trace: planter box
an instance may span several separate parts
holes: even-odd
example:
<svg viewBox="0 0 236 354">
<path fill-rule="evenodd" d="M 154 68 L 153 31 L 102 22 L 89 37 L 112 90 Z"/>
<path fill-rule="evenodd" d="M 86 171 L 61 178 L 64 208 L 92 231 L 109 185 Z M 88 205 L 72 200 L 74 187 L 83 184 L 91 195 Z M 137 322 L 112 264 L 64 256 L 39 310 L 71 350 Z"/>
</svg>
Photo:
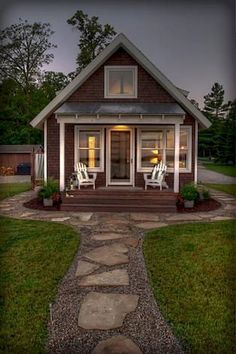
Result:
<svg viewBox="0 0 236 354">
<path fill-rule="evenodd" d="M 187 208 L 193 208 L 194 206 L 194 200 L 188 201 L 189 200 L 184 200 L 184 207 Z"/>
<path fill-rule="evenodd" d="M 53 206 L 53 199 L 51 198 L 44 198 L 43 200 L 43 204 L 45 207 L 49 206 Z"/>
</svg>

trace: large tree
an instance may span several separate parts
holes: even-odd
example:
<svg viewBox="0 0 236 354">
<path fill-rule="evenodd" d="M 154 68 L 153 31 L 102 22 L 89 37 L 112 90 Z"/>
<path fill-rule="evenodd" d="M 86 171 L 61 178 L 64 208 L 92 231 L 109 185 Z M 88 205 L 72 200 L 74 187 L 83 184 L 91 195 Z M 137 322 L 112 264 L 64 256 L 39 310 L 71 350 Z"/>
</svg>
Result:
<svg viewBox="0 0 236 354">
<path fill-rule="evenodd" d="M 211 127 L 200 132 L 199 137 L 199 152 L 200 156 L 213 157 L 219 160 L 221 159 L 222 151 L 223 136 L 223 132 L 225 121 L 231 102 L 224 103 L 224 91 L 223 86 L 216 82 L 212 87 L 211 92 L 204 97 L 204 105 L 203 112 L 212 123 Z"/>
<path fill-rule="evenodd" d="M 112 26 L 108 24 L 102 25 L 98 22 L 98 16 L 93 16 L 89 19 L 88 15 L 83 13 L 83 11 L 79 10 L 69 19 L 68 18 L 67 23 L 71 25 L 75 28 L 80 32 L 80 39 L 78 44 L 80 51 L 77 57 L 76 62 L 78 66 L 76 71 L 79 72 L 89 64 L 105 47 L 109 44 L 116 32 Z"/>
<path fill-rule="evenodd" d="M 50 42 L 50 37 L 54 32 L 50 29 L 50 24 L 37 22 L 31 24 L 26 21 L 22 21 L 20 18 L 19 23 L 9 26 L 0 32 L 0 77 L 1 81 L 11 79 L 15 81 L 25 92 L 29 92 L 34 82 L 37 81 L 41 67 L 45 64 L 49 64 L 54 58 L 53 54 L 49 52 L 49 51 L 57 46 Z"/>
<path fill-rule="evenodd" d="M 55 97 L 57 93 L 63 89 L 70 81 L 70 79 L 64 73 L 60 72 L 47 71 L 42 74 L 42 76 L 40 80 L 40 87 L 45 93 L 47 97 L 51 100 Z"/>
</svg>

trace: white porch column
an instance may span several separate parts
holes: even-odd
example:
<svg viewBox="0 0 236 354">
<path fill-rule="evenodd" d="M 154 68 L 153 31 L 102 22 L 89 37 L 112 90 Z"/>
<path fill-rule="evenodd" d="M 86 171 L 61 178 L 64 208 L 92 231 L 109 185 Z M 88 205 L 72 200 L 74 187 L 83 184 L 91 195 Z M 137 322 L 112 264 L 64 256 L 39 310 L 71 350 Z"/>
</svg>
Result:
<svg viewBox="0 0 236 354">
<path fill-rule="evenodd" d="M 46 183 L 47 179 L 47 120 L 45 120 L 44 123 L 44 180 Z"/>
<path fill-rule="evenodd" d="M 60 178 L 59 183 L 60 187 L 60 191 L 63 191 L 65 188 L 65 123 L 60 121 L 59 126 L 59 133 L 60 151 L 59 149 L 60 155 Z"/>
<path fill-rule="evenodd" d="M 195 120 L 195 157 L 194 174 L 194 183 L 197 184 L 198 174 L 198 164 L 197 166 L 198 160 L 198 122 L 199 121 Z"/>
<path fill-rule="evenodd" d="M 175 125 L 175 146 L 174 163 L 174 192 L 177 193 L 179 192 L 179 156 L 180 138 L 180 125 L 181 124 L 177 123 Z"/>
</svg>

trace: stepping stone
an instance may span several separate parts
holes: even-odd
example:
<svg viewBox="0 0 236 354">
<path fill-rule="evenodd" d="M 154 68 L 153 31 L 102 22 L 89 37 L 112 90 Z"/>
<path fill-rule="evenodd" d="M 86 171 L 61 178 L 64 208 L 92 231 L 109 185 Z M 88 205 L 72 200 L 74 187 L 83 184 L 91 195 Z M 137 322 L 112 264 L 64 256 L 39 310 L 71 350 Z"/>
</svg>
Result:
<svg viewBox="0 0 236 354">
<path fill-rule="evenodd" d="M 52 218 L 51 221 L 56 222 L 63 222 L 70 219 L 70 217 L 59 217 L 57 218 Z"/>
<path fill-rule="evenodd" d="M 234 217 L 224 216 L 217 216 L 213 218 L 210 219 L 213 221 L 219 221 L 230 220 L 234 220 L 235 218 Z"/>
<path fill-rule="evenodd" d="M 137 247 L 139 243 L 139 239 L 135 238 L 130 238 L 132 237 L 128 238 L 127 238 L 123 240 L 123 243 L 128 246 L 129 246 L 136 248 Z"/>
<path fill-rule="evenodd" d="M 121 335 L 119 336 L 115 336 L 103 341 L 99 342 L 98 344 L 92 352 L 91 354 L 138 354 L 142 354 L 141 350 L 139 348 L 133 341 L 126 337 Z"/>
<path fill-rule="evenodd" d="M 146 229 L 152 229 L 159 228 L 167 226 L 167 224 L 166 223 L 158 222 L 142 222 L 144 223 L 140 223 L 136 225 L 135 226 L 139 228 Z"/>
<path fill-rule="evenodd" d="M 21 218 L 28 217 L 35 215 L 35 213 L 33 212 L 25 212 L 20 215 Z"/>
<path fill-rule="evenodd" d="M 194 221 L 201 220 L 201 217 L 198 215 L 183 213 L 184 214 L 179 214 L 171 216 L 168 219 L 168 221 L 189 221 L 193 220 Z"/>
<path fill-rule="evenodd" d="M 121 294 L 101 293 L 93 292 L 89 292 L 84 299 L 81 305 L 78 321 L 79 326 L 85 329 L 97 329 L 106 330 L 121 327 L 126 315 L 131 312 L 135 310 L 137 306 L 139 296 L 135 295 Z"/>
<path fill-rule="evenodd" d="M 129 236 L 129 235 L 124 233 L 120 234 L 122 233 L 116 233 L 109 232 L 105 233 L 102 233 L 93 235 L 91 238 L 91 239 L 96 240 L 110 240 L 124 238 Z"/>
<path fill-rule="evenodd" d="M 85 261 L 79 261 L 78 264 L 76 272 L 76 277 L 81 277 L 87 275 L 91 273 L 99 268 L 100 268 L 100 266 L 95 264 L 90 263 Z"/>
<path fill-rule="evenodd" d="M 92 261 L 102 264 L 110 266 L 112 265 L 123 264 L 128 263 L 128 256 L 124 253 L 128 253 L 128 249 L 124 244 L 120 243 L 115 243 L 110 245 L 106 246 L 99 247 L 85 254 L 84 257 Z"/>
<path fill-rule="evenodd" d="M 142 220 L 149 221 L 158 221 L 160 220 L 159 216 L 153 213 L 131 213 L 130 216 L 131 220 L 138 221 L 144 221 Z"/>
<path fill-rule="evenodd" d="M 129 278 L 127 270 L 123 269 L 117 269 L 110 271 L 101 273 L 87 276 L 82 278 L 79 283 L 80 286 L 123 286 L 129 285 Z"/>
</svg>

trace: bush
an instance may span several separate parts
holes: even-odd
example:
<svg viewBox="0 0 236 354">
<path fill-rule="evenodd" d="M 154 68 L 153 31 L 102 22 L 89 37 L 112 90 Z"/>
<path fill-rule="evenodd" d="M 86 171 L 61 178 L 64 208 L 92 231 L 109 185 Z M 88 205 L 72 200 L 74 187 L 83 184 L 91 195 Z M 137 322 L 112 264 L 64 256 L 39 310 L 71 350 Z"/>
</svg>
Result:
<svg viewBox="0 0 236 354">
<path fill-rule="evenodd" d="M 43 187 L 39 190 L 38 195 L 40 198 L 45 199 L 53 197 L 54 194 L 59 192 L 59 189 L 58 182 L 52 179 L 48 179 L 48 181 L 46 182 L 44 182 Z"/>
<path fill-rule="evenodd" d="M 199 195 L 199 199 L 202 200 L 208 200 L 210 197 L 210 193 L 208 189 L 203 185 L 202 186 L 201 184 L 197 186 L 197 190 Z"/>
<path fill-rule="evenodd" d="M 189 201 L 196 200 L 198 196 L 198 191 L 195 185 L 191 183 L 189 184 L 184 185 L 182 189 L 181 190 L 181 195 L 184 199 Z"/>
</svg>

